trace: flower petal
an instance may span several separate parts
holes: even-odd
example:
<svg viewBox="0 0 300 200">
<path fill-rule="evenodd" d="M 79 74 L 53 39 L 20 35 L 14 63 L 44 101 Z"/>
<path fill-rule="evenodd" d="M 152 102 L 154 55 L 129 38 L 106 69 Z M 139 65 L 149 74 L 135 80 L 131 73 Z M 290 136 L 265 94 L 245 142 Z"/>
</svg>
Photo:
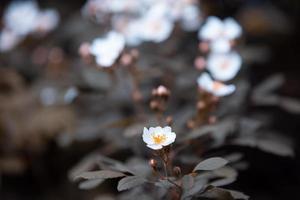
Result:
<svg viewBox="0 0 300 200">
<path fill-rule="evenodd" d="M 163 132 L 167 134 L 167 133 L 171 132 L 171 127 L 169 126 L 167 126 L 163 128 Z"/>
<path fill-rule="evenodd" d="M 152 144 L 147 144 L 147 148 L 148 147 L 154 150 L 162 149 L 164 147 L 162 145 L 158 145 L 154 144 L 150 145 Z"/>
<path fill-rule="evenodd" d="M 174 142 L 176 138 L 176 134 L 173 132 L 171 132 L 167 134 L 166 137 L 166 141 L 161 144 L 164 146 L 165 146 L 169 145 Z"/>
<path fill-rule="evenodd" d="M 242 32 L 242 28 L 241 27 L 237 22 L 237 21 L 232 18 L 226 18 L 224 21 L 225 36 L 226 38 L 231 40 L 236 38 L 240 36 Z"/>
<path fill-rule="evenodd" d="M 148 129 L 145 127 L 144 128 L 142 137 L 144 142 L 147 144 L 153 144 L 154 143 L 150 133 Z"/>
</svg>

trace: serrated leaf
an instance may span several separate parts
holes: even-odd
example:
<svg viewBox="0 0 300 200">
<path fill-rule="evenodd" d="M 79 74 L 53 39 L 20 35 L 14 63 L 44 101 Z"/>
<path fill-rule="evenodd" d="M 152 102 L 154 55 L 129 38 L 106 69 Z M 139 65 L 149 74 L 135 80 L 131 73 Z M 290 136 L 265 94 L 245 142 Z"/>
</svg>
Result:
<svg viewBox="0 0 300 200">
<path fill-rule="evenodd" d="M 104 179 L 91 179 L 89 180 L 83 181 L 79 184 L 79 188 L 85 190 L 92 189 L 98 186 L 106 180 Z"/>
<path fill-rule="evenodd" d="M 146 182 L 146 179 L 142 178 L 138 176 L 130 176 L 126 177 L 120 180 L 117 187 L 118 191 L 121 191 L 130 189 L 134 187 L 140 186 L 142 184 Z"/>
<path fill-rule="evenodd" d="M 209 170 L 213 170 L 218 169 L 224 166 L 228 163 L 228 161 L 222 158 L 218 157 L 212 157 L 214 158 L 210 158 L 205 160 L 201 162 L 195 167 L 193 171 L 197 171 L 202 170 L 206 171 Z"/>
<path fill-rule="evenodd" d="M 125 174 L 120 172 L 108 170 L 100 170 L 98 171 L 84 172 L 80 174 L 75 177 L 75 180 L 80 178 L 87 179 L 108 179 L 121 177 L 126 176 Z"/>
</svg>

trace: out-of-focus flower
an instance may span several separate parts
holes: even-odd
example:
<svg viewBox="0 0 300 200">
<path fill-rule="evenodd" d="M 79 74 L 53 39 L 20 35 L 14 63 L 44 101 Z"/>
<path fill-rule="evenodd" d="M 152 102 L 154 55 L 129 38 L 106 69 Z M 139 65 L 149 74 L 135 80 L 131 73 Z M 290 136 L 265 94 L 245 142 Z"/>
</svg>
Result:
<svg viewBox="0 0 300 200">
<path fill-rule="evenodd" d="M 109 0 L 109 8 L 110 12 L 115 13 L 122 13 L 120 12 L 127 13 L 132 13 L 140 11 L 142 11 L 143 7 L 143 1 L 131 0 Z"/>
<path fill-rule="evenodd" d="M 22 36 L 17 35 L 13 32 L 7 29 L 5 29 L 0 32 L 0 52 L 5 52 L 10 50 L 14 48 L 23 38 Z"/>
<path fill-rule="evenodd" d="M 118 57 L 119 57 L 125 46 L 125 40 L 123 35 L 113 31 L 111 31 L 103 38 L 98 38 L 93 41 L 90 47 L 90 50 L 91 54 L 95 56 L 96 62 L 99 65 L 103 67 L 109 67 L 113 65 L 116 61 Z"/>
<path fill-rule="evenodd" d="M 46 33 L 52 30 L 58 25 L 59 21 L 59 15 L 57 11 L 52 9 L 48 9 L 39 13 L 39 16 L 36 23 L 36 30 L 41 32 Z"/>
<path fill-rule="evenodd" d="M 189 6 L 185 6 L 182 10 L 182 15 L 180 19 L 180 22 L 183 30 L 188 31 L 194 31 L 198 29 L 202 21 L 201 18 L 199 8 L 195 5 L 187 5 Z"/>
<path fill-rule="evenodd" d="M 226 18 L 226 19 L 222 21 L 218 18 L 213 16 L 209 17 L 206 22 L 199 32 L 199 35 L 198 35 L 200 39 L 209 40 L 214 40 L 220 38 L 224 38 L 230 40 L 236 39 L 237 38 L 241 35 L 242 31 L 242 30 L 239 24 L 232 18 Z"/>
<path fill-rule="evenodd" d="M 233 40 L 237 38 L 241 35 L 242 31 L 242 29 L 240 25 L 232 18 L 226 18 L 226 19 L 222 21 L 218 18 L 213 16 L 207 18 L 207 20 L 204 26 L 199 30 L 198 35 L 199 39 L 204 40 L 209 40 L 211 43 L 211 50 L 215 52 L 226 52 L 230 50 L 231 48 L 231 40 Z"/>
<path fill-rule="evenodd" d="M 208 73 L 202 73 L 200 77 L 199 77 L 197 81 L 200 88 L 218 97 L 224 96 L 232 94 L 235 90 L 236 88 L 234 85 L 230 84 L 231 85 L 226 85 L 220 82 L 212 80 Z"/>
<path fill-rule="evenodd" d="M 70 89 L 69 87 L 65 93 L 63 99 L 64 97 L 64 102 L 68 104 L 73 102 L 74 99 L 78 96 L 79 92 L 77 88 L 75 87 L 70 87 Z"/>
<path fill-rule="evenodd" d="M 52 87 L 45 87 L 47 88 L 43 88 L 40 93 L 40 99 L 41 103 L 45 106 L 49 106 L 54 105 L 57 100 L 58 96 L 58 93 L 56 89 Z"/>
<path fill-rule="evenodd" d="M 140 36 L 143 40 L 148 41 L 150 41 L 158 43 L 162 42 L 169 38 L 170 34 L 171 35 L 173 28 L 173 23 L 169 20 L 165 18 L 157 18 L 147 17 L 143 19 L 142 20 L 141 28 L 140 32 Z"/>
<path fill-rule="evenodd" d="M 38 19 L 39 13 L 39 9 L 37 3 L 34 1 L 13 1 L 8 7 L 5 11 L 4 16 L 4 25 L 15 33 L 21 35 L 25 35 L 29 33 L 36 28 L 36 20 Z"/>
<path fill-rule="evenodd" d="M 0 37 L 0 52 L 11 50 L 13 48 L 25 38 L 28 34 L 32 34 L 36 32 L 42 33 L 46 33 L 54 29 L 57 25 L 59 21 L 59 15 L 57 11 L 50 9 L 43 11 L 41 11 L 35 1 L 13 1 L 9 5 L 4 12 L 3 23 L 4 28 L 2 29 Z"/>
<path fill-rule="evenodd" d="M 172 133 L 171 127 L 167 126 L 163 128 L 158 126 L 159 127 L 150 127 L 149 129 L 145 128 L 144 127 L 143 134 L 143 140 L 147 145 L 150 148 L 156 150 L 162 149 L 165 146 L 167 146 L 171 144 L 175 141 L 176 137 L 176 135 L 173 131 Z"/>
<path fill-rule="evenodd" d="M 235 52 L 232 52 L 228 53 L 214 53 L 210 54 L 207 60 L 207 68 L 213 77 L 215 79 L 221 81 L 227 81 L 233 79 L 241 68 L 242 60 L 239 54 Z"/>
<path fill-rule="evenodd" d="M 124 36 L 126 40 L 126 44 L 130 46 L 136 46 L 142 43 L 143 39 L 141 37 L 140 31 L 142 27 L 142 24 L 140 20 L 133 20 L 132 22 L 131 20 L 123 30 L 122 33 Z"/>
<path fill-rule="evenodd" d="M 145 41 L 150 41 L 154 42 L 159 43 L 169 38 L 169 37 L 172 32 L 174 25 L 172 21 L 166 17 L 166 13 L 168 8 L 166 5 L 161 3 L 162 4 L 157 4 L 150 9 L 140 20 L 139 18 L 140 28 L 139 32 L 140 38 L 141 38 Z"/>
</svg>

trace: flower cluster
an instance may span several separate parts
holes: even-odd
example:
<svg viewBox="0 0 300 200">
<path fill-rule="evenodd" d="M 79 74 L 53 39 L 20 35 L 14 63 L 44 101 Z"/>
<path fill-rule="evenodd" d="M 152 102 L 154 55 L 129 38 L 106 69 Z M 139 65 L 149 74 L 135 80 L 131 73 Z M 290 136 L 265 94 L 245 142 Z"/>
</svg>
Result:
<svg viewBox="0 0 300 200">
<path fill-rule="evenodd" d="M 52 30 L 56 27 L 59 21 L 59 16 L 56 10 L 51 9 L 41 10 L 40 9 L 35 1 L 13 1 L 6 9 L 4 13 L 3 20 L 3 28 L 0 33 L 0 52 L 8 51 L 12 49 L 28 35 L 34 33 L 43 34 L 47 33 Z"/>
<path fill-rule="evenodd" d="M 230 94 L 235 91 L 235 85 L 227 85 L 221 82 L 230 81 L 236 76 L 240 69 L 242 64 L 242 60 L 239 54 L 231 49 L 233 48 L 234 40 L 241 36 L 242 30 L 239 24 L 235 20 L 231 18 L 227 18 L 223 21 L 216 17 L 208 17 L 207 21 L 199 31 L 198 35 L 200 40 L 203 40 L 200 44 L 200 50 L 209 52 L 206 61 L 201 62 L 195 62 L 199 65 L 205 63 L 207 69 L 210 73 L 213 78 L 213 80 L 208 73 L 203 73 L 198 79 L 198 83 L 199 87 L 208 92 L 216 96 L 225 96 Z M 208 49 L 202 47 L 207 46 L 208 46 Z"/>
<path fill-rule="evenodd" d="M 160 43 L 168 39 L 172 32 L 176 23 L 180 24 L 183 30 L 188 31 L 195 31 L 199 28 L 201 21 L 199 6 L 196 1 L 192 0 L 114 0 L 88 0 L 83 9 L 83 15 L 94 18 L 98 22 L 104 22 L 101 20 L 107 19 L 109 15 L 112 23 L 108 24 L 115 30 L 124 35 L 127 45 L 132 46 L 138 45 L 145 41 Z"/>
</svg>

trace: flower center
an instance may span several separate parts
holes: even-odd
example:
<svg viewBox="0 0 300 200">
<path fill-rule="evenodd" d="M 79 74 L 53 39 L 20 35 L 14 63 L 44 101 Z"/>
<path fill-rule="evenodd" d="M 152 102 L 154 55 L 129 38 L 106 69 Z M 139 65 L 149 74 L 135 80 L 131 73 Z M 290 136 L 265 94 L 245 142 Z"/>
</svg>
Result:
<svg viewBox="0 0 300 200">
<path fill-rule="evenodd" d="M 213 81 L 213 86 L 212 86 L 214 91 L 216 91 L 220 89 L 223 85 L 223 84 L 215 81 L 214 83 Z"/>
<path fill-rule="evenodd" d="M 155 144 L 160 144 L 164 142 L 166 140 L 166 136 L 164 135 L 153 135 L 152 138 Z"/>
<path fill-rule="evenodd" d="M 226 70 L 229 66 L 230 62 L 228 60 L 224 60 L 221 65 L 221 69 Z"/>
</svg>

